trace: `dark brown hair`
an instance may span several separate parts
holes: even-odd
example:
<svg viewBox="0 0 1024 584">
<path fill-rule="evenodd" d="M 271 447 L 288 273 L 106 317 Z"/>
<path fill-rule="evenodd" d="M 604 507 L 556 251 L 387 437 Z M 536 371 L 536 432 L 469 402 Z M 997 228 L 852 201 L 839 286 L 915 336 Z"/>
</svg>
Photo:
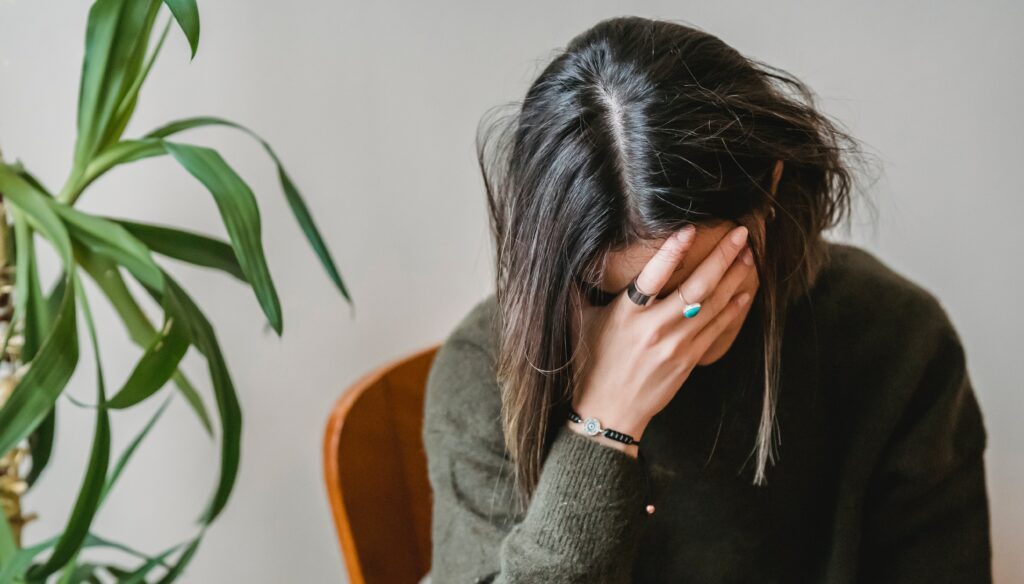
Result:
<svg viewBox="0 0 1024 584">
<path fill-rule="evenodd" d="M 571 40 L 544 69 L 511 114 L 483 117 L 477 138 L 477 154 L 484 179 L 495 246 L 496 294 L 500 324 L 497 371 L 502 390 L 502 424 L 520 501 L 525 506 L 535 488 L 546 452 L 571 403 L 573 383 L 571 319 L 584 301 L 578 282 L 599 283 L 603 256 L 641 240 L 663 238 L 687 224 L 715 224 L 728 219 L 748 226 L 761 284 L 754 301 L 762 320 L 765 377 L 761 422 L 752 452 L 757 458 L 752 482 L 763 485 L 776 443 L 775 408 L 783 318 L 788 303 L 810 288 L 827 257 L 822 232 L 849 216 L 854 178 L 847 157 L 863 158 L 857 142 L 815 107 L 815 97 L 803 83 L 781 70 L 740 54 L 715 36 L 678 22 L 632 17 L 605 19 Z M 770 191 L 773 167 L 781 159 L 785 167 L 773 198 Z M 758 231 L 753 215 L 771 209 L 774 218 Z"/>
</svg>

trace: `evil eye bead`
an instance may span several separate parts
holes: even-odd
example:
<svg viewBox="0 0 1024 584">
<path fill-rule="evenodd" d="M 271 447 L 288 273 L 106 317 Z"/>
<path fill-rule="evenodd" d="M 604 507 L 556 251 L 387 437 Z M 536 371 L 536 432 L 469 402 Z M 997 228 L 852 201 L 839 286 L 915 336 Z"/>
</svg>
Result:
<svg viewBox="0 0 1024 584">
<path fill-rule="evenodd" d="M 586 418 L 583 422 L 583 428 L 586 434 L 593 436 L 599 434 L 602 430 L 599 421 L 595 418 Z"/>
</svg>

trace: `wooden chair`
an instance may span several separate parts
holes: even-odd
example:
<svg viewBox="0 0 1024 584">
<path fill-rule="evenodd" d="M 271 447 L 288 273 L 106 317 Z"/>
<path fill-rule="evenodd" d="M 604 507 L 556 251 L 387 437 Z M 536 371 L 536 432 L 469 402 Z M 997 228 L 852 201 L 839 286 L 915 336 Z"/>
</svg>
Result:
<svg viewBox="0 0 1024 584">
<path fill-rule="evenodd" d="M 373 370 L 352 384 L 336 403 L 326 426 L 323 451 L 326 489 L 351 584 L 415 584 L 429 571 L 431 560 L 430 522 L 432 501 L 421 437 L 424 393 L 427 377 L 439 344 L 416 352 Z"/>
</svg>

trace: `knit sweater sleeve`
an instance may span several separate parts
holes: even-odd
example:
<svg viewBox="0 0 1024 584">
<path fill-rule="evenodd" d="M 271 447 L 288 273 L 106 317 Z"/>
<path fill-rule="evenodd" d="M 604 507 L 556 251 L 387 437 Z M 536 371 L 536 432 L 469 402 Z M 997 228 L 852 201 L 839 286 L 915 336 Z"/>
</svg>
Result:
<svg viewBox="0 0 1024 584">
<path fill-rule="evenodd" d="M 938 334 L 920 338 L 927 359 L 920 380 L 909 398 L 881 457 L 867 494 L 860 577 L 865 582 L 889 583 L 948 582 L 991 583 L 991 557 L 984 457 L 986 434 L 981 413 L 967 368 L 966 357 L 960 339 L 944 311 L 940 310 L 932 321 L 938 324 Z"/>
<path fill-rule="evenodd" d="M 504 446 L 500 422 L 500 398 L 493 358 L 482 346 L 457 336 L 451 337 L 439 348 L 429 376 L 425 404 L 423 436 L 433 497 L 431 581 L 451 583 L 601 582 L 629 583 L 644 517 L 643 473 L 638 460 L 563 427 L 558 431 L 544 462 L 537 487 L 525 512 L 515 510 L 511 463 Z"/>
</svg>

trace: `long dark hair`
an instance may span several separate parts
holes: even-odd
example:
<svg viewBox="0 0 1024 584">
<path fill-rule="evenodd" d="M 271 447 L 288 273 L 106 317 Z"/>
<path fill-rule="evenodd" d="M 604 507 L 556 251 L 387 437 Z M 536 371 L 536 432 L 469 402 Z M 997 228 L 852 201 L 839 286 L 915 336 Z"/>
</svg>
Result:
<svg viewBox="0 0 1024 584">
<path fill-rule="evenodd" d="M 754 304 L 763 317 L 765 382 L 761 421 L 752 454 L 757 455 L 753 483 L 764 484 L 777 440 L 775 409 L 783 315 L 789 302 L 810 288 L 828 253 L 821 233 L 849 216 L 855 176 L 846 158 L 864 159 L 857 142 L 815 107 L 815 96 L 804 84 L 786 72 L 743 55 L 712 34 L 672 21 L 620 16 L 602 21 L 572 39 L 548 64 L 510 115 L 485 114 L 477 135 L 477 153 L 486 188 L 495 252 L 496 297 L 500 324 L 497 371 L 502 390 L 502 423 L 520 502 L 525 506 L 535 488 L 544 457 L 572 399 L 573 385 L 571 320 L 584 302 L 580 282 L 599 284 L 604 254 L 644 239 L 663 238 L 687 224 L 715 224 L 728 219 L 748 226 L 761 283 Z M 785 166 L 773 198 L 772 170 L 779 159 Z M 759 231 L 753 217 L 759 212 L 774 217 Z"/>
</svg>

